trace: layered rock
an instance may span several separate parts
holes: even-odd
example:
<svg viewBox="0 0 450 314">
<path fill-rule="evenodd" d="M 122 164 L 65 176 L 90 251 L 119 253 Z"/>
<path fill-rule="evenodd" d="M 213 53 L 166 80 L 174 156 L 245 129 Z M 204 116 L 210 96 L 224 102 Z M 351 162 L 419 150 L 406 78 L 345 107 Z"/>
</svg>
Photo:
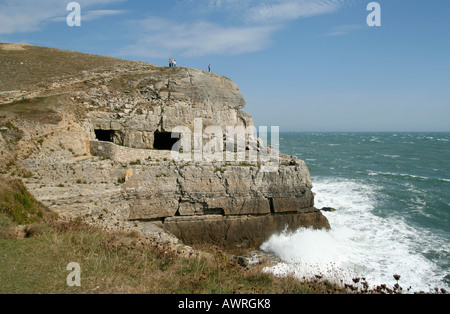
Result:
<svg viewBox="0 0 450 314">
<path fill-rule="evenodd" d="M 120 227 L 137 227 L 146 232 L 165 232 L 174 235 L 187 244 L 211 243 L 229 248 L 256 248 L 273 233 L 301 227 L 330 228 L 327 219 L 315 208 L 310 175 L 305 163 L 295 157 L 282 155 L 272 172 L 265 171 L 265 162 L 260 159 L 239 159 L 237 154 L 231 154 L 233 158 L 216 161 L 198 160 L 177 160 L 170 150 L 175 142 L 170 135 L 179 125 L 195 132 L 195 120 L 202 119 L 201 132 L 210 126 L 245 128 L 253 126 L 252 118 L 243 111 L 245 101 L 238 88 L 230 79 L 198 70 L 183 68 L 164 68 L 147 64 L 61 51 L 46 50 L 46 54 L 57 56 L 58 64 L 51 64 L 51 59 L 43 60 L 36 47 L 29 46 L 19 53 L 34 52 L 26 56 L 28 64 L 44 72 L 46 61 L 53 72 L 45 77 L 46 83 L 28 82 L 13 92 L 0 89 L 0 151 L 4 157 L 3 172 L 23 176 L 28 189 L 41 201 L 59 213 L 62 218 L 82 217 L 86 221 L 111 228 Z M 232 149 L 243 149 L 246 157 L 253 150 L 259 153 L 270 149 L 250 134 L 243 147 L 232 145 Z M 79 70 L 70 77 L 58 75 L 58 66 L 61 73 L 68 73 L 63 59 L 80 59 Z M 5 61 L 23 56 L 19 54 L 12 56 L 8 50 L 2 50 L 0 54 Z M 224 156 L 231 151 L 225 142 L 222 148 Z M 200 142 L 209 141 L 202 136 Z"/>
<path fill-rule="evenodd" d="M 245 101 L 236 85 L 227 78 L 197 70 L 184 68 L 154 71 L 136 75 L 125 83 L 119 80 L 113 80 L 99 88 L 95 88 L 86 94 L 80 94 L 78 99 L 87 105 L 90 110 L 87 116 L 91 123 L 94 130 L 113 131 L 112 141 L 117 144 L 137 148 L 155 148 L 155 135 L 163 133 L 170 133 L 176 126 L 184 126 L 194 130 L 194 121 L 197 117 L 202 119 L 204 128 L 212 125 L 217 126 L 241 126 L 245 127 L 253 125 L 251 117 L 241 110 L 245 105 Z M 128 89 L 122 90 L 116 88 L 121 84 Z"/>
</svg>

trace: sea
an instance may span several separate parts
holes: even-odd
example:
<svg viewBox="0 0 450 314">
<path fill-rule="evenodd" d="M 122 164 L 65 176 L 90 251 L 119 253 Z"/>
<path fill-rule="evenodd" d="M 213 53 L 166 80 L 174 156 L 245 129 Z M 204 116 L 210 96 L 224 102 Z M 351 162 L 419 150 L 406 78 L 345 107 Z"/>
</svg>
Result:
<svg viewBox="0 0 450 314">
<path fill-rule="evenodd" d="M 423 292 L 435 292 L 435 288 L 450 291 L 450 133 L 280 133 L 280 151 L 285 154 L 294 155 L 306 162 L 311 174 L 316 208 L 331 207 L 337 211 L 324 213 L 331 225 L 331 230 L 314 230 L 306 228 L 274 235 L 261 246 L 261 250 L 275 257 L 277 262 L 263 270 L 278 275 L 293 275 L 301 279 L 313 278 L 317 275 L 334 282 L 352 284 L 352 278 L 365 278 L 371 289 L 383 284 L 391 288 L 397 282 L 393 275 L 400 275 L 399 283 L 404 293 Z"/>
</svg>

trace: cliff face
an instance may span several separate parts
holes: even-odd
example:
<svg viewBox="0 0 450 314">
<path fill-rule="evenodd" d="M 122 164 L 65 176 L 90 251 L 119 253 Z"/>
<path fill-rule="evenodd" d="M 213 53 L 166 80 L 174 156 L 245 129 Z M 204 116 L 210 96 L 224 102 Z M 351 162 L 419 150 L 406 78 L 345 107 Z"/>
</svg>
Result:
<svg viewBox="0 0 450 314">
<path fill-rule="evenodd" d="M 183 68 L 164 68 L 142 63 L 29 46 L 20 46 L 24 50 L 10 49 L 9 45 L 0 44 L 0 61 L 2 68 L 8 69 L 8 83 L 0 84 L 0 153 L 3 157 L 0 162 L 1 172 L 21 177 L 37 199 L 59 213 L 62 218 L 82 217 L 85 221 L 111 228 L 139 228 L 144 232 L 155 233 L 168 232 L 187 244 L 211 243 L 230 248 L 257 247 L 274 232 L 301 227 L 329 228 L 328 220 L 314 207 L 314 197 L 309 172 L 304 162 L 294 157 L 281 155 L 276 171 L 265 172 L 262 160 L 241 160 L 237 158 L 212 161 L 202 160 L 183 161 L 175 160 L 170 150 L 174 142 L 170 135 L 174 128 L 181 126 L 194 131 L 196 119 L 201 119 L 203 131 L 209 126 L 228 127 L 248 127 L 254 125 L 251 117 L 243 111 L 245 101 L 236 85 L 227 78 L 198 70 Z M 260 140 L 250 136 L 245 145 L 247 152 L 252 149 L 259 151 L 267 149 Z"/>
<path fill-rule="evenodd" d="M 230 80 L 226 78 L 194 69 L 178 68 L 165 69 L 159 68 L 153 71 L 147 71 L 113 79 L 107 82 L 103 82 L 98 88 L 93 88 L 86 94 L 77 96 L 82 102 L 88 104 L 89 111 L 88 116 L 93 128 L 99 130 L 113 130 L 113 142 L 120 145 L 139 148 L 155 148 L 155 133 L 171 132 L 176 126 L 185 126 L 193 129 L 194 119 L 201 118 L 204 127 L 213 126 L 241 126 L 246 127 L 254 124 L 251 117 L 241 110 L 245 105 L 245 101 L 236 85 Z"/>
</svg>

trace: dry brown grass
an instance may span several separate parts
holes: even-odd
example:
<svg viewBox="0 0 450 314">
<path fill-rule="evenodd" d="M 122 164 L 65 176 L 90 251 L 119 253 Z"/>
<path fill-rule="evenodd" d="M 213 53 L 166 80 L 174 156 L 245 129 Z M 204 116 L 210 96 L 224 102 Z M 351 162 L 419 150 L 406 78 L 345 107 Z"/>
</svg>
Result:
<svg viewBox="0 0 450 314">
<path fill-rule="evenodd" d="M 28 47 L 31 45 L 22 43 L 23 44 L 4 44 L 0 45 L 0 49 L 6 51 L 25 51 L 27 47 Z"/>
<path fill-rule="evenodd" d="M 9 104 L 5 104 L 0 106 L 0 113 L 11 113 L 15 115 L 17 119 L 40 123 L 43 124 L 58 124 L 62 119 L 60 114 L 56 110 L 61 107 L 64 100 L 64 96 L 53 95 L 55 96 L 38 97 L 31 99 L 26 99 L 14 102 Z"/>
<path fill-rule="evenodd" d="M 0 43 L 0 78 L 0 92 L 4 91 L 33 90 L 47 87 L 56 82 L 61 81 L 69 82 L 83 77 L 86 71 L 93 73 L 103 73 L 120 69 L 134 68 L 143 64 L 137 62 L 104 56 L 100 56 L 65 50 L 27 45 L 23 44 L 8 44 Z M 147 67 L 152 67 L 149 63 Z"/>
<path fill-rule="evenodd" d="M 262 271 L 266 265 L 242 266 L 226 252 L 216 248 L 210 248 L 208 253 L 194 253 L 189 256 L 183 255 L 172 247 L 141 236 L 137 233 L 108 233 L 83 223 L 79 220 L 64 222 L 59 221 L 47 222 L 40 221 L 29 225 L 26 239 L 2 238 L 2 231 L 14 222 L 6 216 L 0 213 L 0 277 L 2 281 L 0 293 L 27 293 L 126 294 L 315 294 L 335 294 L 364 293 L 373 294 L 402 293 L 402 290 L 383 286 L 370 290 L 364 289 L 364 279 L 355 278 L 355 285 L 339 286 L 318 278 L 314 280 L 299 280 L 291 276 L 280 278 Z M 69 287 L 65 281 L 69 273 L 65 267 L 72 262 L 80 263 L 81 269 L 81 287 Z"/>
<path fill-rule="evenodd" d="M 135 233 L 106 233 L 99 229 L 88 226 L 77 220 L 69 222 L 35 223 L 30 225 L 27 239 L 0 239 L 1 260 L 0 275 L 2 282 L 0 293 L 81 293 L 186 294 L 254 294 L 329 293 L 333 291 L 327 283 L 314 282 L 304 283 L 292 278 L 279 278 L 261 271 L 263 264 L 252 267 L 243 267 L 223 251 L 216 249 L 210 254 L 193 254 L 189 256 L 182 255 L 171 247 L 142 237 Z M 65 268 L 69 262 L 78 262 L 82 268 L 81 287 L 69 287 L 66 283 L 66 277 L 69 273 Z M 4 215 L 0 215 L 0 228 L 10 223 Z"/>
</svg>

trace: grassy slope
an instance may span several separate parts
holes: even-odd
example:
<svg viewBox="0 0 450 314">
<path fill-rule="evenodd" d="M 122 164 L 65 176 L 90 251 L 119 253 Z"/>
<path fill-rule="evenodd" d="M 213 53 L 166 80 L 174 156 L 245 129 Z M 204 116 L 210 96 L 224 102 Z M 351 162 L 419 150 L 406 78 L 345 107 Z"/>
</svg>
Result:
<svg viewBox="0 0 450 314">
<path fill-rule="evenodd" d="M 153 243 L 146 243 L 134 234 L 106 234 L 101 231 L 74 222 L 69 224 L 53 223 L 36 225 L 32 236 L 24 239 L 0 239 L 0 293 L 28 294 L 33 293 L 99 293 L 206 294 L 259 293 L 263 294 L 294 293 L 315 293 L 344 292 L 324 283 L 302 283 L 291 278 L 281 279 L 261 272 L 261 267 L 243 268 L 220 251 L 216 251 L 209 257 L 193 256 L 189 258 L 181 257 L 172 249 Z M 69 287 L 66 283 L 66 279 L 70 272 L 65 269 L 70 262 L 78 262 L 81 267 L 81 287 Z M 4 228 L 6 216 L 0 214 L 0 228 Z"/>
<path fill-rule="evenodd" d="M 95 72 L 100 73 L 110 71 L 117 68 L 124 68 L 133 67 L 137 62 L 109 57 L 88 54 L 51 48 L 23 45 L 16 49 L 9 49 L 15 45 L 0 43 L 0 77 L 0 92 L 7 91 L 33 90 L 37 88 L 41 88 L 63 79 L 67 80 L 71 78 L 82 76 L 83 71 Z"/>
</svg>

